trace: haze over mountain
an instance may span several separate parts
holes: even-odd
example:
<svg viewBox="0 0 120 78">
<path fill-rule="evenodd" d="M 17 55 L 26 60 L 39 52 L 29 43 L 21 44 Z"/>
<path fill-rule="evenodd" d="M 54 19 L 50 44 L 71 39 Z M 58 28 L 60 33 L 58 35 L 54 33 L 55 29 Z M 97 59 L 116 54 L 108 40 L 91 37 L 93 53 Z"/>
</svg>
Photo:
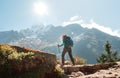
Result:
<svg viewBox="0 0 120 78">
<path fill-rule="evenodd" d="M 33 26 L 30 28 L 25 29 L 18 32 L 13 30 L 9 31 L 0 32 L 0 43 L 5 43 L 15 45 L 28 47 L 33 49 L 42 50 L 46 52 L 55 53 L 60 59 L 60 54 L 58 50 L 57 44 L 59 43 L 60 45 L 61 41 L 61 35 L 66 34 L 72 37 L 73 41 L 74 39 L 73 55 L 76 55 L 82 58 L 83 58 L 87 59 L 87 63 L 96 63 L 96 57 L 100 54 L 104 52 L 104 46 L 107 40 L 111 43 L 112 47 L 113 50 L 117 50 L 120 55 L 120 47 L 119 49 L 120 43 L 120 38 L 115 36 L 110 35 L 103 32 L 94 28 L 90 29 L 86 28 L 83 28 L 81 25 L 77 24 L 70 24 L 66 26 L 56 26 L 50 25 L 46 26 L 42 25 Z M 61 46 L 60 51 L 62 51 L 62 47 Z"/>
</svg>

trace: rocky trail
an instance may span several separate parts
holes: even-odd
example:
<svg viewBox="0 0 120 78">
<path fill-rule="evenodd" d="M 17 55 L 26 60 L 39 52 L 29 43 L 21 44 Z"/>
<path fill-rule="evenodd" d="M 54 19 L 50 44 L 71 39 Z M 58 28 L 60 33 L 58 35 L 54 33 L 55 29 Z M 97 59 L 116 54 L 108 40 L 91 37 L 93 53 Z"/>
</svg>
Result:
<svg viewBox="0 0 120 78">
<path fill-rule="evenodd" d="M 67 76 L 67 77 L 64 78 L 120 78 L 120 62 L 118 62 L 116 63 L 102 64 L 98 64 L 92 65 L 94 64 L 86 65 L 73 65 L 75 66 L 69 65 L 64 65 L 63 68 L 64 71 Z"/>
</svg>

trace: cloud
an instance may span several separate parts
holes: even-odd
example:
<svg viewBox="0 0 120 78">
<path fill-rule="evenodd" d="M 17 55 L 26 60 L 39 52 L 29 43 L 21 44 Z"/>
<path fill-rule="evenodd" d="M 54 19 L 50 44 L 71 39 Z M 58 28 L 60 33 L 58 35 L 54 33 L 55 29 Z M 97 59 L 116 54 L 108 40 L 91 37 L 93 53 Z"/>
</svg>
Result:
<svg viewBox="0 0 120 78">
<path fill-rule="evenodd" d="M 120 34 L 120 30 L 113 30 L 109 27 L 102 25 L 100 25 L 95 22 L 93 22 L 95 21 L 91 19 L 89 22 L 90 23 L 85 23 L 83 19 L 79 16 L 75 16 L 71 17 L 68 21 L 63 22 L 63 26 L 65 26 L 71 24 L 76 24 L 74 23 L 79 24 L 84 28 L 92 29 L 93 28 L 97 29 L 103 32 L 111 35 L 114 36 L 120 37 L 119 32 Z"/>
<path fill-rule="evenodd" d="M 74 16 L 70 18 L 71 21 L 75 21 L 80 19 L 82 17 L 78 16 Z"/>
<path fill-rule="evenodd" d="M 119 33 L 118 32 L 120 31 L 116 30 L 114 31 L 109 27 L 105 27 L 107 26 L 100 25 L 96 23 L 92 20 L 91 20 L 89 24 L 80 24 L 84 27 L 86 27 L 90 29 L 93 28 L 95 28 L 101 31 L 111 35 L 113 36 L 117 36 L 120 37 Z"/>
<path fill-rule="evenodd" d="M 81 24 L 83 21 L 80 16 L 75 16 L 71 17 L 69 21 L 62 22 L 64 23 L 61 25 L 65 26 L 71 24 L 78 23 L 76 24 Z"/>
</svg>

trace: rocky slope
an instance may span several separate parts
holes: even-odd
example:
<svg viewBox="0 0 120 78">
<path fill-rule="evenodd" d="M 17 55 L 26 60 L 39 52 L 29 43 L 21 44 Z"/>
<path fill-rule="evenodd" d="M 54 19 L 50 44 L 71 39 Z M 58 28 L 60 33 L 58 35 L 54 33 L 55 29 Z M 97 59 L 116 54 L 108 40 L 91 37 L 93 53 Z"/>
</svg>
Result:
<svg viewBox="0 0 120 78">
<path fill-rule="evenodd" d="M 73 65 L 69 64 L 69 65 L 60 66 L 60 64 L 57 64 L 56 55 L 51 54 L 42 52 L 43 51 L 32 50 L 28 48 L 16 46 L 13 46 L 4 44 L 0 44 L 0 78 L 120 78 L 120 62 L 115 63 L 99 64 L 93 64 L 77 65 Z"/>
</svg>

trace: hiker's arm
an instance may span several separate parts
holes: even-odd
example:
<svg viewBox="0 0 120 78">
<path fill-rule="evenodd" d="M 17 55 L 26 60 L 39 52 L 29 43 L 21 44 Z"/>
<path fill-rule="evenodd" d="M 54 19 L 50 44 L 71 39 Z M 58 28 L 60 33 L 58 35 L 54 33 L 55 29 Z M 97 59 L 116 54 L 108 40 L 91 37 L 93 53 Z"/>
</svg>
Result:
<svg viewBox="0 0 120 78">
<path fill-rule="evenodd" d="M 64 43 L 63 43 L 59 45 L 58 43 L 58 47 L 60 47 L 64 45 Z"/>
<path fill-rule="evenodd" d="M 65 45 L 65 40 L 64 38 L 62 44 L 59 45 L 58 43 L 58 47 L 62 47 L 61 46 Z"/>
<path fill-rule="evenodd" d="M 64 45 L 64 40 L 63 43 L 59 45 L 58 43 L 58 47 L 60 47 Z"/>
</svg>

